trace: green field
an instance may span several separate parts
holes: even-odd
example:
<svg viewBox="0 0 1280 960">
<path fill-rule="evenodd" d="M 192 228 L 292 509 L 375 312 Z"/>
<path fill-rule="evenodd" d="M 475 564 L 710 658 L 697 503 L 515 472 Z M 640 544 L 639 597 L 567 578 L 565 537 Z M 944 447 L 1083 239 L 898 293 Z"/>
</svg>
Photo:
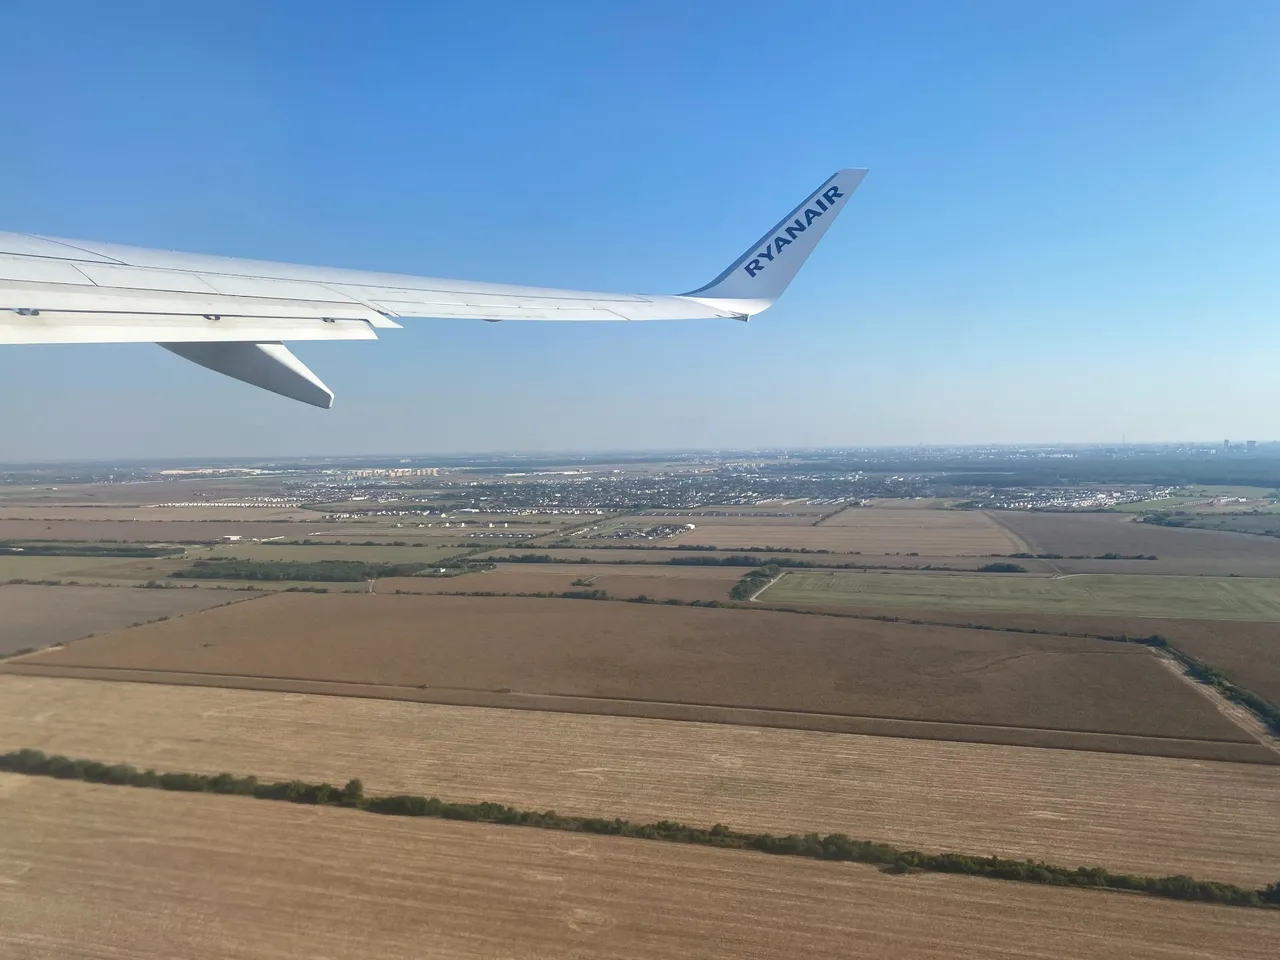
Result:
<svg viewBox="0 0 1280 960">
<path fill-rule="evenodd" d="M 1049 578 L 989 574 L 970 576 L 916 573 L 790 571 L 757 598 L 766 603 L 850 604 L 864 606 L 1000 611 L 1030 613 L 1091 614 L 1176 618 L 1280 621 L 1280 580 L 1263 579 L 1126 575 L 1077 575 Z"/>
</svg>

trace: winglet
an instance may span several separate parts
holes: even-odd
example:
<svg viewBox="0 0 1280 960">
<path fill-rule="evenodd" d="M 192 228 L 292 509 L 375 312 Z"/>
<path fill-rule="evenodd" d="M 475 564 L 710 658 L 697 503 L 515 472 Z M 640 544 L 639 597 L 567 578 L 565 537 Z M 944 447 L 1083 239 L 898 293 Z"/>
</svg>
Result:
<svg viewBox="0 0 1280 960">
<path fill-rule="evenodd" d="M 727 307 L 741 313 L 744 318 L 767 309 L 781 295 L 865 176 L 866 169 L 845 169 L 835 173 L 710 283 L 682 296 L 720 307 Z"/>
</svg>

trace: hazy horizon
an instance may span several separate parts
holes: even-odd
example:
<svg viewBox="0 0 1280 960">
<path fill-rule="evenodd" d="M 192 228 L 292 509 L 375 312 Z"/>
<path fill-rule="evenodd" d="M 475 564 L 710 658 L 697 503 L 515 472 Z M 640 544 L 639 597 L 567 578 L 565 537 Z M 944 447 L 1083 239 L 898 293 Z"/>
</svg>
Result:
<svg viewBox="0 0 1280 960">
<path fill-rule="evenodd" d="M 23 460 L 0 460 L 0 468 L 86 464 L 137 466 L 171 463 L 245 463 L 261 461 L 325 461 L 401 459 L 414 462 L 440 458 L 461 461 L 487 459 L 517 458 L 545 460 L 616 457 L 638 459 L 708 455 L 712 456 L 785 454 L 936 453 L 982 451 L 1008 452 L 1038 450 L 1108 450 L 1120 448 L 1138 451 L 1176 448 L 1215 451 L 1222 449 L 1222 440 L 1182 439 L 1150 441 L 1114 441 L 1058 443 L 1051 442 L 934 444 L 828 445 L 802 446 L 623 448 L 493 449 L 408 451 L 396 450 L 310 452 L 297 454 L 205 454 L 128 457 L 69 457 Z M 1247 456 L 1245 443 L 1254 439 L 1261 457 L 1273 452 L 1268 448 L 1280 446 L 1280 440 L 1257 438 L 1229 440 L 1231 453 Z"/>
</svg>

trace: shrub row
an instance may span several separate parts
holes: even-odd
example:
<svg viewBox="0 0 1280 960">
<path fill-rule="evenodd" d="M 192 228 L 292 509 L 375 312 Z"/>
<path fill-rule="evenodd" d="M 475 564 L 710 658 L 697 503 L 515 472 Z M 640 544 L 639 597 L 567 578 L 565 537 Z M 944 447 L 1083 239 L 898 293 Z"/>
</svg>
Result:
<svg viewBox="0 0 1280 960">
<path fill-rule="evenodd" d="M 1101 867 L 1068 868 L 1037 861 L 947 853 L 930 854 L 835 834 L 778 835 L 737 831 L 720 824 L 707 829 L 665 820 L 641 825 L 625 820 L 560 815 L 553 811 L 530 811 L 490 802 L 453 803 L 418 795 L 365 796 L 361 781 L 354 778 L 341 787 L 295 781 L 262 783 L 253 777 L 141 771 L 132 766 L 47 755 L 36 750 L 24 749 L 0 755 L 0 770 L 21 774 L 163 790 L 237 795 L 293 803 L 357 808 L 382 815 L 430 817 L 693 844 L 823 860 L 875 864 L 894 872 L 928 871 L 1052 885 L 1133 891 L 1161 897 L 1254 907 L 1280 907 L 1280 881 L 1258 891 L 1181 875 L 1158 878 L 1112 873 Z"/>
</svg>

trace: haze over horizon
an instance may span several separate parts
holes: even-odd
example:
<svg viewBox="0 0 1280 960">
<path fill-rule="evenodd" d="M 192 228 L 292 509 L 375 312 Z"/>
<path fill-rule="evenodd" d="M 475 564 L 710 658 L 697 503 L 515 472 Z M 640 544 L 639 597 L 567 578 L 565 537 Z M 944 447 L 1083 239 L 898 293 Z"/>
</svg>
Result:
<svg viewBox="0 0 1280 960">
<path fill-rule="evenodd" d="M 405 451 L 727 449 L 886 445 L 1273 439 L 1280 349 L 1280 190 L 1277 186 L 1280 6 L 1094 1 L 1052 10 L 1010 2 L 919 2 L 843 11 L 805 2 L 743 15 L 739 4 L 596 6 L 354 9 L 338 3 L 226 3 L 213 8 L 15 4 L 0 12 L 12 73 L 31 82 L 0 105 L 12 148 L 0 158 L 0 229 L 277 260 L 584 289 L 677 293 L 707 281 L 835 168 L 870 167 L 861 189 L 780 303 L 751 324 L 718 321 L 592 324 L 410 322 L 373 343 L 297 344 L 296 351 L 337 393 L 333 411 L 310 409 L 194 367 L 152 345 L 0 347 L 0 462 L 78 459 L 359 455 Z"/>
</svg>

